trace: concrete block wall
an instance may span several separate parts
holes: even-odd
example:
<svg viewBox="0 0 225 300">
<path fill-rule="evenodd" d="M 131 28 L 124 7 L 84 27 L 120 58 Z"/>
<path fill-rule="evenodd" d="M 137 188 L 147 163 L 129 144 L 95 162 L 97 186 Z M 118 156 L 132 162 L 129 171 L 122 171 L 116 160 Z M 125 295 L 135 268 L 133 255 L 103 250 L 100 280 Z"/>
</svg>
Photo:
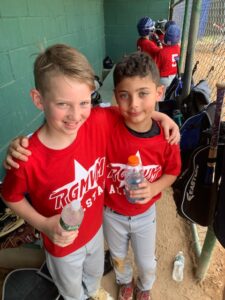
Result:
<svg viewBox="0 0 225 300">
<path fill-rule="evenodd" d="M 31 132 L 41 124 L 43 116 L 33 105 L 29 95 L 30 88 L 34 86 L 32 72 L 33 62 L 37 54 L 45 47 L 55 43 L 66 43 L 77 48 L 85 54 L 94 68 L 97 75 L 101 76 L 102 66 L 102 61 L 105 55 L 104 19 L 103 0 L 5 0 L 0 0 L 0 110 L 0 163 L 2 162 L 8 142 L 14 137 L 23 134 L 27 134 Z M 0 180 L 4 173 L 2 167 L 0 167 Z"/>
<path fill-rule="evenodd" d="M 139 19 L 144 16 L 148 16 L 156 21 L 156 20 L 164 18 L 168 19 L 169 7 L 169 0 L 104 0 L 105 25 L 106 45 L 106 55 L 108 55 L 115 61 L 116 61 L 125 54 L 131 52 L 136 51 L 136 41 L 138 37 L 136 26 Z"/>
</svg>

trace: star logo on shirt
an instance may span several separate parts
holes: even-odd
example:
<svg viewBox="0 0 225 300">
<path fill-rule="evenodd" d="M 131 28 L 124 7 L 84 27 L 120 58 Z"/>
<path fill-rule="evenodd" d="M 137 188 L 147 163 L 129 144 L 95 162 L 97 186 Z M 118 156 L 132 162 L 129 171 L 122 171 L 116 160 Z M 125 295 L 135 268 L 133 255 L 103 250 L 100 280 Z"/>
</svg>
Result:
<svg viewBox="0 0 225 300">
<path fill-rule="evenodd" d="M 61 208 L 72 201 L 75 200 L 81 201 L 85 193 L 98 187 L 98 177 L 104 176 L 104 172 L 105 158 L 98 158 L 91 167 L 87 170 L 78 162 L 74 159 L 74 180 L 63 186 L 53 191 L 50 195 L 49 200 L 55 200 L 55 208 L 56 210 Z"/>
<path fill-rule="evenodd" d="M 112 181 L 117 182 L 115 181 L 119 182 L 118 184 L 119 188 L 121 188 L 125 186 L 124 175 L 126 164 L 112 163 L 111 163 L 107 166 L 110 170 L 108 171 L 107 178 L 112 178 Z M 153 182 L 158 176 L 158 174 L 161 170 L 162 169 L 160 165 L 146 165 L 148 166 L 143 166 L 144 174 L 145 178 L 150 182 Z M 141 156 L 139 151 L 137 151 L 136 155 L 138 156 L 141 163 L 142 163 Z"/>
</svg>

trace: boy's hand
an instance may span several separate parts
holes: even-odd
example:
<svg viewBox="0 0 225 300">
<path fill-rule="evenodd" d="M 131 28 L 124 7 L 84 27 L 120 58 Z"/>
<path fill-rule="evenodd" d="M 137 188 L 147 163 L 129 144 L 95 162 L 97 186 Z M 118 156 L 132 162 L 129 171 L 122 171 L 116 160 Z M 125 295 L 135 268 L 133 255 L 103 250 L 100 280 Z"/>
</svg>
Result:
<svg viewBox="0 0 225 300">
<path fill-rule="evenodd" d="M 165 188 L 169 187 L 173 184 L 177 177 L 175 175 L 163 174 L 159 179 L 153 182 L 149 182 L 149 181 L 145 179 L 143 183 L 138 184 L 139 189 L 130 191 L 130 196 L 133 198 L 141 198 L 144 200 L 139 200 L 134 202 L 138 204 L 143 204 L 147 203 L 155 196 L 162 192 Z"/>
<path fill-rule="evenodd" d="M 161 122 L 166 140 L 172 145 L 174 144 L 178 144 L 180 140 L 180 131 L 178 126 L 172 119 L 168 118 L 169 119 L 162 120 Z"/>
<path fill-rule="evenodd" d="M 149 182 L 150 181 L 145 180 L 142 184 L 141 182 L 138 186 L 140 188 L 135 190 L 130 190 L 129 193 L 130 197 L 133 198 L 140 198 L 144 199 L 142 200 L 135 201 L 135 204 L 144 204 L 148 202 L 157 194 L 158 194 L 157 191 L 154 190 L 154 185 Z"/>
<path fill-rule="evenodd" d="M 166 114 L 156 111 L 155 110 L 152 114 L 152 118 L 157 121 L 160 122 L 164 132 L 164 135 L 166 139 L 171 145 L 176 144 L 178 144 L 180 140 L 180 133 L 178 125 L 168 116 Z"/>
<path fill-rule="evenodd" d="M 31 155 L 31 151 L 30 151 L 26 149 L 28 147 L 29 143 L 29 139 L 26 137 L 20 136 L 22 137 L 17 137 L 16 139 L 12 140 L 10 144 L 7 152 L 6 157 L 3 163 L 3 166 L 7 169 L 11 169 L 11 167 L 15 168 L 19 168 L 19 164 L 14 161 L 13 159 L 15 158 L 23 161 L 27 161 L 28 160 L 28 156 Z"/>
<path fill-rule="evenodd" d="M 59 246 L 64 247 L 68 246 L 69 245 L 74 242 L 74 241 L 78 235 L 78 230 L 74 231 L 66 231 L 61 227 L 59 222 L 60 218 L 60 214 L 53 216 L 48 218 L 46 222 L 45 227 L 42 231 L 42 232 L 46 234 L 53 243 Z"/>
</svg>

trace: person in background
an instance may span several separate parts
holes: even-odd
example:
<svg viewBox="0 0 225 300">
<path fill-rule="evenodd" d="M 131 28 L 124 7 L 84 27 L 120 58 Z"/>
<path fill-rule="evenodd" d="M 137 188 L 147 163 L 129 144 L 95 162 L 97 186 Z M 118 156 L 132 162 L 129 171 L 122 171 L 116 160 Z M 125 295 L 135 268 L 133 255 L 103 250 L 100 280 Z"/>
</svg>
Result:
<svg viewBox="0 0 225 300">
<path fill-rule="evenodd" d="M 139 37 L 137 41 L 137 50 L 140 51 L 148 53 L 155 61 L 157 55 L 162 47 L 161 40 L 160 42 L 159 37 L 156 42 L 152 40 L 150 40 L 150 35 L 154 32 L 155 28 L 155 22 L 150 18 L 146 16 L 142 18 L 138 21 L 137 28 L 139 35 Z"/>
<path fill-rule="evenodd" d="M 165 25 L 164 27 L 164 31 L 166 31 L 170 25 L 177 25 L 175 21 L 173 20 L 168 20 Z"/>
<path fill-rule="evenodd" d="M 165 19 L 160 19 L 159 21 L 158 19 L 155 25 L 155 33 L 158 37 L 161 42 L 163 42 L 164 38 L 165 30 L 165 26 L 168 21 Z"/>
<path fill-rule="evenodd" d="M 162 191 L 173 183 L 180 172 L 181 164 L 179 145 L 170 145 L 165 138 L 160 124 L 152 119 L 155 110 L 156 102 L 160 100 L 164 91 L 160 81 L 158 68 L 151 57 L 146 52 L 137 52 L 126 56 L 116 65 L 113 75 L 116 100 L 122 117 L 114 125 L 113 133 L 109 138 L 107 153 L 106 184 L 104 218 L 103 226 L 104 234 L 111 254 L 119 290 L 118 300 L 151 300 L 150 294 L 156 275 L 155 245 L 156 241 L 156 219 L 155 202 L 160 199 Z M 143 199 L 132 203 L 127 201 L 124 191 L 124 173 L 128 157 L 135 154 L 139 156 L 144 168 L 145 181 L 139 185 L 139 189 L 130 191 L 130 198 Z M 129 245 L 131 245 L 137 267 L 137 281 L 134 283 L 131 264 L 127 257 Z"/>
<path fill-rule="evenodd" d="M 170 25 L 167 29 L 165 33 L 163 45 L 163 47 L 159 52 L 156 58 L 156 62 L 159 69 L 160 75 L 160 81 L 162 85 L 163 83 L 165 90 L 163 91 L 166 91 L 166 89 L 171 83 L 177 73 L 177 64 L 179 59 L 180 53 L 180 44 L 179 46 L 180 38 L 180 30 L 178 26 L 176 25 Z"/>
</svg>

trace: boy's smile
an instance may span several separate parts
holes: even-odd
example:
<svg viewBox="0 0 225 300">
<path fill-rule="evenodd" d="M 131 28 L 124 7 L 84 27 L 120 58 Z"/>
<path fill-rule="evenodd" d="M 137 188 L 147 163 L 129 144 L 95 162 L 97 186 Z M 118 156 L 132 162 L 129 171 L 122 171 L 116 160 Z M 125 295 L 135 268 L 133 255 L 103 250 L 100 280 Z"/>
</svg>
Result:
<svg viewBox="0 0 225 300">
<path fill-rule="evenodd" d="M 149 76 L 144 77 L 134 76 L 132 77 L 126 77 L 119 83 L 117 85 L 115 89 L 115 96 L 121 113 L 124 118 L 126 125 L 130 128 L 136 131 L 140 132 L 144 132 L 148 131 L 151 127 L 152 123 L 152 113 L 155 109 L 156 102 L 160 100 L 163 92 L 163 87 L 161 86 L 157 87 L 156 85 Z"/>
</svg>

